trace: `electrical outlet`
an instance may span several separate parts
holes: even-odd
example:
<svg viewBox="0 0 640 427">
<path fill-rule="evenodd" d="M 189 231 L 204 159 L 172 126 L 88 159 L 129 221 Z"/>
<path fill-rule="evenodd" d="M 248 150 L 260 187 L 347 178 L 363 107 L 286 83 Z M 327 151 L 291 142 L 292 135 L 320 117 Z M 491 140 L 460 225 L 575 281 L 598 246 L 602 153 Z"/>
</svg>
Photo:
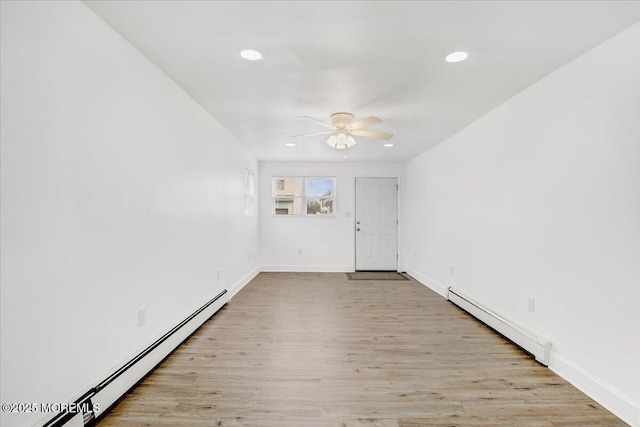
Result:
<svg viewBox="0 0 640 427">
<path fill-rule="evenodd" d="M 220 280 L 221 276 L 221 271 L 219 268 L 217 271 L 217 280 Z"/>
<path fill-rule="evenodd" d="M 531 297 L 530 296 L 527 300 L 527 307 L 529 312 L 534 312 L 535 310 L 535 299 Z"/>
<path fill-rule="evenodd" d="M 298 249 L 298 255 L 302 255 L 302 249 Z"/>
<path fill-rule="evenodd" d="M 142 307 L 138 309 L 138 324 L 139 326 L 143 326 L 146 322 L 146 307 Z"/>
</svg>

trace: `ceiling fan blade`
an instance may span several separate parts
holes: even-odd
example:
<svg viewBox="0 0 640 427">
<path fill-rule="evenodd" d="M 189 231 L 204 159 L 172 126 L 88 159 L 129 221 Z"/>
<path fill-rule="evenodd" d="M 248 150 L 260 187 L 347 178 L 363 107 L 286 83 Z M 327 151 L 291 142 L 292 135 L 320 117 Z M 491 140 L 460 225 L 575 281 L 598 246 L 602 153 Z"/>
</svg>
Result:
<svg viewBox="0 0 640 427">
<path fill-rule="evenodd" d="M 392 138 L 393 134 L 378 132 L 362 130 L 355 130 L 351 131 L 352 134 L 358 136 L 362 136 L 372 138 L 383 139 L 388 140 Z"/>
<path fill-rule="evenodd" d="M 374 116 L 370 116 L 370 117 L 360 120 L 350 124 L 348 127 L 350 129 L 356 130 L 364 127 L 376 124 L 382 122 L 382 120 Z"/>
<path fill-rule="evenodd" d="M 303 137 L 319 135 L 326 135 L 334 133 L 334 129 L 330 131 L 321 132 L 315 133 L 303 134 L 291 136 L 294 137 Z"/>
<path fill-rule="evenodd" d="M 304 118 L 312 120 L 322 125 L 331 129 L 335 129 L 335 127 L 330 124 L 324 122 L 312 117 L 308 116 L 301 116 L 299 117 Z"/>
</svg>

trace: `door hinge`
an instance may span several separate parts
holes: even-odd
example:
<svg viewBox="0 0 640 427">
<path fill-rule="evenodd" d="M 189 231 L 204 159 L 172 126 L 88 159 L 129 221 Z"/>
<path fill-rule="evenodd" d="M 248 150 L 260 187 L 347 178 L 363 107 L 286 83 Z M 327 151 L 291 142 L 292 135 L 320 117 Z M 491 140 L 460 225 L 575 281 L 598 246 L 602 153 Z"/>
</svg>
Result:
<svg viewBox="0 0 640 427">
<path fill-rule="evenodd" d="M 397 252 L 396 256 L 397 260 L 399 259 L 399 255 Z"/>
<path fill-rule="evenodd" d="M 396 189 L 398 192 L 399 188 L 399 186 L 397 183 L 396 185 Z"/>
<path fill-rule="evenodd" d="M 399 225 L 399 219 L 397 219 L 397 225 Z"/>
</svg>

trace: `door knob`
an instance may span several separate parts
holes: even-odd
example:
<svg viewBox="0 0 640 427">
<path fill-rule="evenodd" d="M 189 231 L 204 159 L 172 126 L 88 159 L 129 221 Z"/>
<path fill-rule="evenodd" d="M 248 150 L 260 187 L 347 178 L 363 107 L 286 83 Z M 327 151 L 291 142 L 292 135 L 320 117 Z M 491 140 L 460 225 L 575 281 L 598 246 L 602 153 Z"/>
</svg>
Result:
<svg viewBox="0 0 640 427">
<path fill-rule="evenodd" d="M 360 228 L 357 228 L 357 231 L 360 231 Z"/>
</svg>

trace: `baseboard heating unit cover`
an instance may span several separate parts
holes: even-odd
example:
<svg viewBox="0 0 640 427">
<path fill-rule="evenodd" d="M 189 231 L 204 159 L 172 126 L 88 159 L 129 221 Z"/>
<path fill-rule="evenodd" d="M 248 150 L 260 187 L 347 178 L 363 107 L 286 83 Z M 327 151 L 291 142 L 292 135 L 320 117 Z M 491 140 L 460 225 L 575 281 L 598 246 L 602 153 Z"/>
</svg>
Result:
<svg viewBox="0 0 640 427">
<path fill-rule="evenodd" d="M 94 426 L 100 414 L 105 414 L 118 400 L 159 364 L 177 347 L 223 306 L 228 301 L 228 296 L 223 298 L 228 291 L 225 289 L 141 352 L 123 364 L 98 383 L 91 387 L 67 405 L 72 410 L 64 410 L 53 416 L 41 420 L 36 426 L 49 427 Z M 97 407 L 101 410 L 99 415 L 91 409 Z"/>
<path fill-rule="evenodd" d="M 480 304 L 452 287 L 448 287 L 447 299 L 472 315 L 532 355 L 540 363 L 546 366 L 550 365 L 549 364 L 550 353 L 552 342 L 537 335 L 523 328 Z"/>
</svg>

